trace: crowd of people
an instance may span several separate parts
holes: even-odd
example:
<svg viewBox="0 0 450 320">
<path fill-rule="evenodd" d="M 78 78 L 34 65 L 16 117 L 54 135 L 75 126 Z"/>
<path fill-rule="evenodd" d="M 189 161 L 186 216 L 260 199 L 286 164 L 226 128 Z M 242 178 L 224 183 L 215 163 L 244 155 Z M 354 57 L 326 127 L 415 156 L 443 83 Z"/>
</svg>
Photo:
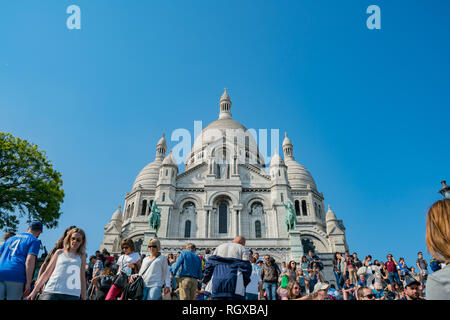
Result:
<svg viewBox="0 0 450 320">
<path fill-rule="evenodd" d="M 230 243 L 223 243 L 213 250 L 207 249 L 199 253 L 194 243 L 187 243 L 184 252 L 162 254 L 160 240 L 156 238 L 150 240 L 147 245 L 147 255 L 139 254 L 132 239 L 126 238 L 121 241 L 121 255 L 112 255 L 104 249 L 87 258 L 86 253 L 86 236 L 83 230 L 75 225 L 67 228 L 39 268 L 37 277 L 33 280 L 36 260 L 41 244 L 38 238 L 43 229 L 42 222 L 35 221 L 30 224 L 27 232 L 18 234 L 5 233 L 4 242 L 0 249 L 0 300 L 88 300 L 332 300 L 393 300 L 450 299 L 450 198 L 436 202 L 428 211 L 426 233 L 426 242 L 428 250 L 434 258 L 428 262 L 423 258 L 423 253 L 419 251 L 415 266 L 407 266 L 403 257 L 397 259 L 390 253 L 383 262 L 368 255 L 361 261 L 356 252 L 335 252 L 333 262 L 334 279 L 327 279 L 324 275 L 324 262 L 311 250 L 298 261 L 277 261 L 267 253 L 262 256 L 245 248 L 246 240 L 243 236 L 238 236 Z"/>
</svg>

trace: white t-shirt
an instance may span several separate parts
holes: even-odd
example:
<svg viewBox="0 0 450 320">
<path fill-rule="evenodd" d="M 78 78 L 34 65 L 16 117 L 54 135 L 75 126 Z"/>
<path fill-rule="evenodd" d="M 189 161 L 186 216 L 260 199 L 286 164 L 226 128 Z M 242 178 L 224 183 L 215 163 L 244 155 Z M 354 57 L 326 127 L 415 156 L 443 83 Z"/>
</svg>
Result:
<svg viewBox="0 0 450 320">
<path fill-rule="evenodd" d="M 214 256 L 215 255 L 227 258 L 234 258 L 247 261 L 249 260 L 249 256 L 248 251 L 245 247 L 240 244 L 236 243 L 224 243 L 220 245 L 219 245 L 214 252 Z"/>
<path fill-rule="evenodd" d="M 124 254 L 119 257 L 117 262 L 118 268 L 118 273 L 120 273 L 122 271 L 126 272 L 131 269 L 126 265 L 132 263 L 137 263 L 141 258 L 140 254 L 136 252 L 132 252 L 134 253 L 127 255 Z"/>
</svg>

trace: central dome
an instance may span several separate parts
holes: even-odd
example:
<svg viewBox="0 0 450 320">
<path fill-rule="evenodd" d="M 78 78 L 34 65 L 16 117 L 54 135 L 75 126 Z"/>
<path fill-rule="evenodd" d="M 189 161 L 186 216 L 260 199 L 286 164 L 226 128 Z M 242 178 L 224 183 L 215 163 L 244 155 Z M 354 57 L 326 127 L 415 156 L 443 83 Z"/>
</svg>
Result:
<svg viewBox="0 0 450 320">
<path fill-rule="evenodd" d="M 258 167 L 264 167 L 264 158 L 260 153 L 254 137 L 250 131 L 243 125 L 239 122 L 232 119 L 231 114 L 231 100 L 226 90 L 219 100 L 220 108 L 219 119 L 212 122 L 206 127 L 202 131 L 196 138 L 190 153 L 186 161 L 186 170 L 203 162 L 207 161 L 207 159 L 215 158 L 220 162 L 226 158 L 230 162 L 235 155 L 244 161 L 241 162 L 253 164 Z"/>
<path fill-rule="evenodd" d="M 192 153 L 201 150 L 205 146 L 212 142 L 224 137 L 227 133 L 227 130 L 241 130 L 244 134 L 247 132 L 247 128 L 237 121 L 234 120 L 230 118 L 228 119 L 220 119 L 212 122 L 205 128 L 202 131 L 197 137 L 192 148 Z M 256 146 L 256 141 L 255 143 L 252 135 L 253 142 Z"/>
</svg>

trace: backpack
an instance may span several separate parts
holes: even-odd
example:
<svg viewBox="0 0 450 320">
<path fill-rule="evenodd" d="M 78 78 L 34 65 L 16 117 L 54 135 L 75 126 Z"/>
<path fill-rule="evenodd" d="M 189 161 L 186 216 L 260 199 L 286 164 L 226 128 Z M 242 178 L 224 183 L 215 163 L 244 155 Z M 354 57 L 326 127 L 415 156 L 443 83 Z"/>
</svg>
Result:
<svg viewBox="0 0 450 320">
<path fill-rule="evenodd" d="M 103 291 L 108 291 L 112 285 L 113 284 L 114 276 L 108 275 L 103 275 L 105 276 L 101 276 L 99 285 L 99 289 Z"/>
<path fill-rule="evenodd" d="M 435 272 L 441 269 L 440 264 L 439 266 L 439 261 L 438 261 L 434 259 L 433 258 L 430 262 L 430 267 L 433 272 Z"/>
</svg>

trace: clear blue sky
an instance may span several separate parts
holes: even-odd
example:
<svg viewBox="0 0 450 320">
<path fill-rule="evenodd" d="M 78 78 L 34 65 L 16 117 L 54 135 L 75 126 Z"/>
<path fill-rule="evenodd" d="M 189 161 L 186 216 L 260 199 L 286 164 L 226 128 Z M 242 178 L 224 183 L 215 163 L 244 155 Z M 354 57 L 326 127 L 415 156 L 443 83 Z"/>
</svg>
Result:
<svg viewBox="0 0 450 320">
<path fill-rule="evenodd" d="M 293 142 L 295 156 L 312 174 L 326 202 L 345 223 L 350 250 L 384 260 L 389 251 L 396 257 L 405 256 L 411 266 L 418 250 L 425 251 L 425 220 L 427 208 L 442 196 L 437 193 L 442 179 L 450 179 L 449 104 L 450 46 L 450 2 L 446 0 L 424 1 L 336 0 L 250 1 L 190 1 L 23 0 L 0 2 L 0 129 L 37 144 L 48 156 L 63 176 L 65 196 L 59 228 L 45 231 L 41 239 L 49 249 L 68 225 L 75 224 L 87 231 L 89 253 L 96 250 L 102 240 L 103 228 L 132 185 L 138 172 L 154 158 L 156 144 L 163 131 L 168 135 L 177 128 L 193 129 L 193 120 L 202 120 L 205 125 L 218 118 L 218 98 L 226 85 L 230 90 L 233 117 L 249 128 L 280 129 L 280 146 L 286 130 Z M 68 30 L 66 8 L 72 4 L 80 5 L 82 15 L 82 30 Z M 381 6 L 382 30 L 368 30 L 366 8 L 373 4 Z M 167 141 L 170 149 L 176 142 Z"/>
</svg>

